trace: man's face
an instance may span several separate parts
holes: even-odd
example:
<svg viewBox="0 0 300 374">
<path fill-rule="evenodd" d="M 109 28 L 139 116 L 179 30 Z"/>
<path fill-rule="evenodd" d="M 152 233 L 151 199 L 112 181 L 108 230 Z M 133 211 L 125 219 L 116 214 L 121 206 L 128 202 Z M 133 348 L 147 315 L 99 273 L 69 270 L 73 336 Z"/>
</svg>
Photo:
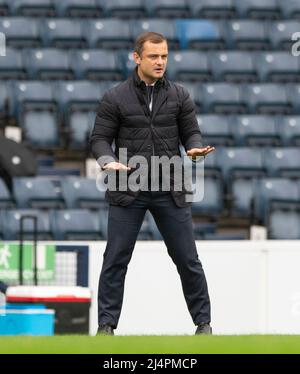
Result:
<svg viewBox="0 0 300 374">
<path fill-rule="evenodd" d="M 141 55 L 140 57 L 135 51 L 134 54 L 134 59 L 138 67 L 138 73 L 141 79 L 148 83 L 153 83 L 164 75 L 167 66 L 168 48 L 166 41 L 156 44 L 149 41 L 145 41 Z"/>
</svg>

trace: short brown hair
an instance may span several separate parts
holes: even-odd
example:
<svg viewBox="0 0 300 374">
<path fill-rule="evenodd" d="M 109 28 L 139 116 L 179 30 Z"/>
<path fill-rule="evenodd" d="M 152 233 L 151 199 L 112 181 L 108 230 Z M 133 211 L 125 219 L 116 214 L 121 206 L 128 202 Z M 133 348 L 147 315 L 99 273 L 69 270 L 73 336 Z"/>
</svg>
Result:
<svg viewBox="0 0 300 374">
<path fill-rule="evenodd" d="M 162 41 L 167 41 L 165 37 L 162 34 L 154 32 L 145 32 L 141 34 L 136 38 L 134 46 L 134 52 L 135 52 L 140 56 L 141 56 L 143 49 L 144 44 L 146 41 L 150 41 L 152 43 L 158 44 L 164 42 Z"/>
</svg>

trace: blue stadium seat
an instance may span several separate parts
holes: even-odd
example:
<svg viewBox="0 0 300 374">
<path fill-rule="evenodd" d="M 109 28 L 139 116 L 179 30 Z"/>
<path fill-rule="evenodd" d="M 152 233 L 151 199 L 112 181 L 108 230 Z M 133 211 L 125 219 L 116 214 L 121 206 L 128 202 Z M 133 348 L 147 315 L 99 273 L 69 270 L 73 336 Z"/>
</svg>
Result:
<svg viewBox="0 0 300 374">
<path fill-rule="evenodd" d="M 202 85 L 204 111 L 207 113 L 229 114 L 238 113 L 247 113 L 247 101 L 244 101 L 241 93 L 241 89 L 239 85 L 235 84 L 223 83 L 210 83 Z"/>
<path fill-rule="evenodd" d="M 95 0 L 52 0 L 54 2 L 57 14 L 61 17 L 81 17 L 79 18 L 88 17 L 99 17 L 103 15 L 104 11 L 102 6 Z"/>
<path fill-rule="evenodd" d="M 6 16 L 10 14 L 10 11 L 9 0 L 0 0 L 0 16 Z"/>
<path fill-rule="evenodd" d="M 300 178 L 300 148 L 288 147 L 290 148 L 274 148 L 266 149 L 264 155 L 264 165 L 268 170 L 268 174 L 273 177 Z"/>
<path fill-rule="evenodd" d="M 48 82 L 36 81 L 14 81 L 12 87 L 14 99 L 13 108 L 14 114 L 19 117 L 23 111 L 34 110 L 40 110 L 44 109 L 48 110 L 52 112 L 56 110 L 56 100 L 53 92 L 52 87 Z"/>
<path fill-rule="evenodd" d="M 256 82 L 258 78 L 254 61 L 254 56 L 250 53 L 235 51 L 222 51 L 220 52 L 212 52 L 209 60 L 212 68 L 214 79 L 218 81 L 237 82 L 235 83 L 244 82 Z"/>
<path fill-rule="evenodd" d="M 14 203 L 9 190 L 7 186 L 3 180 L 1 178 L 0 180 L 0 209 L 14 207 Z"/>
<path fill-rule="evenodd" d="M 200 0 L 202 1 L 189 0 L 189 4 L 191 11 L 192 15 L 201 18 L 218 18 L 216 19 L 234 18 L 236 15 L 236 7 L 233 0 Z"/>
<path fill-rule="evenodd" d="M 40 111 L 30 111 L 23 113 L 22 117 L 22 121 L 21 125 L 23 129 L 24 138 L 34 147 L 41 150 L 43 149 L 48 150 L 54 150 L 62 147 L 63 140 L 60 133 L 59 126 L 59 118 L 57 113 L 52 113 L 48 111 L 42 110 Z"/>
<path fill-rule="evenodd" d="M 235 120 L 232 122 L 231 131 L 233 135 L 235 140 L 235 144 L 239 146 L 261 146 L 280 145 L 280 139 L 279 134 L 277 130 L 274 117 L 270 116 L 258 115 L 246 115 L 244 116 L 236 116 Z"/>
<path fill-rule="evenodd" d="M 20 220 L 22 216 L 33 216 L 37 217 L 37 234 L 38 240 L 51 240 L 52 238 L 50 230 L 50 226 L 48 214 L 44 211 L 40 211 L 35 209 L 22 209 L 20 210 L 14 209 L 8 211 L 4 211 L 2 214 L 3 221 L 2 219 L 3 234 L 4 240 L 20 240 Z M 24 234 L 23 238 L 26 240 L 32 240 L 34 235 L 34 225 L 32 219 L 25 219 L 23 223 L 24 230 Z"/>
<path fill-rule="evenodd" d="M 234 0 L 235 5 L 237 9 L 238 14 L 240 18 L 268 19 L 277 19 L 281 17 L 281 11 L 277 0 L 244 0 L 240 1 L 238 0 Z"/>
<path fill-rule="evenodd" d="M 271 82 L 291 83 L 300 81 L 300 70 L 298 58 L 296 58 L 288 52 L 266 52 L 262 53 L 258 56 L 256 61 L 258 70 L 262 81 Z"/>
<path fill-rule="evenodd" d="M 200 130 L 204 139 L 206 143 L 213 146 L 222 145 L 234 145 L 233 137 L 230 128 L 230 120 L 227 116 L 215 115 L 211 115 L 197 115 L 197 119 Z"/>
<path fill-rule="evenodd" d="M 93 48 L 124 49 L 131 49 L 133 46 L 133 38 L 131 33 L 130 24 L 128 21 L 118 19 L 111 18 L 107 19 L 100 19 L 94 20 L 82 21 L 83 25 L 83 32 L 85 37 L 88 41 L 89 47 Z"/>
<path fill-rule="evenodd" d="M 273 211 L 270 216 L 268 226 L 268 239 L 294 240 L 296 239 L 299 240 L 300 238 L 300 212 L 295 211 L 283 210 L 279 209 Z"/>
<path fill-rule="evenodd" d="M 270 48 L 269 38 L 268 37 L 265 24 L 263 22 L 252 20 L 232 20 L 227 23 L 227 27 L 226 29 L 228 46 L 230 49 L 253 50 L 257 50 L 266 49 Z"/>
<path fill-rule="evenodd" d="M 147 10 L 143 0 L 110 0 L 108 1 L 98 0 L 98 3 L 103 4 L 106 17 L 123 18 L 133 18 L 137 19 L 146 16 Z"/>
<path fill-rule="evenodd" d="M 230 191 L 230 185 L 234 179 L 247 178 L 260 177 L 266 175 L 266 170 L 263 163 L 262 153 L 260 148 L 252 147 L 235 147 L 237 148 L 229 147 L 224 148 L 219 148 L 217 152 L 217 162 L 222 171 L 223 176 Z"/>
<path fill-rule="evenodd" d="M 22 56 L 21 52 L 16 49 L 13 49 L 8 47 L 7 49 L 6 47 L 6 55 L 4 56 L 0 56 L 0 78 L 1 80 L 6 79 L 25 79 L 27 78 L 27 74 L 25 66 L 23 62 Z"/>
<path fill-rule="evenodd" d="M 202 91 L 200 88 L 200 87 L 199 83 L 191 82 L 180 82 L 182 81 L 176 82 L 176 83 L 184 87 L 188 92 L 195 105 L 196 111 L 199 112 L 203 105 L 202 95 Z"/>
<path fill-rule="evenodd" d="M 252 213 L 253 195 L 254 188 L 255 178 L 240 178 L 232 181 L 231 188 L 231 215 L 235 217 L 239 217 L 248 218 L 252 217 Z"/>
<path fill-rule="evenodd" d="M 92 179 L 82 178 L 63 178 L 61 181 L 62 192 L 67 208 L 73 209 L 74 208 L 95 209 L 99 209 L 107 206 L 107 202 L 105 200 L 105 192 L 97 189 L 96 180 Z"/>
<path fill-rule="evenodd" d="M 169 52 L 167 74 L 170 80 L 196 81 L 210 81 L 212 74 L 209 66 L 208 65 L 207 54 L 195 51 L 177 51 L 175 52 Z"/>
<path fill-rule="evenodd" d="M 64 209 L 62 210 L 54 210 L 50 212 L 50 224 L 52 233 L 55 240 L 98 240 L 103 239 L 103 234 L 102 236 L 98 213 L 90 211 L 86 209 Z"/>
<path fill-rule="evenodd" d="M 175 22 L 177 35 L 180 41 L 180 45 L 182 49 L 219 49 L 224 48 L 225 44 L 224 35 L 221 24 L 215 21 L 207 20 L 176 20 Z"/>
<path fill-rule="evenodd" d="M 94 110 L 89 112 L 75 112 L 70 114 L 67 124 L 69 128 L 69 147 L 72 149 L 84 150 L 88 150 L 89 146 L 89 138 L 94 126 L 96 114 Z"/>
<path fill-rule="evenodd" d="M 293 108 L 293 112 L 296 114 L 299 114 L 300 112 L 299 102 L 300 96 L 300 85 L 299 83 L 297 84 L 288 84 L 287 83 L 286 88 L 288 99 L 291 103 Z"/>
<path fill-rule="evenodd" d="M 296 181 L 292 181 L 288 179 L 278 178 L 262 178 L 264 179 L 257 180 L 254 186 L 254 211 L 255 217 L 259 219 L 262 222 L 266 223 L 269 216 L 272 210 L 280 208 L 283 209 L 291 209 L 297 206 L 300 207 L 300 192 L 298 188 L 298 184 Z"/>
<path fill-rule="evenodd" d="M 6 40 L 6 45 L 14 48 L 39 47 L 43 44 L 39 32 L 38 23 L 35 19 L 31 18 L 21 17 L 12 17 L 8 18 L 6 17 L 0 17 L 0 32 L 5 34 Z"/>
<path fill-rule="evenodd" d="M 294 20 L 282 20 L 273 22 L 269 25 L 268 32 L 268 36 L 271 42 L 273 49 L 281 49 L 279 50 L 285 49 L 290 51 L 293 43 L 296 43 L 292 39 L 292 35 L 300 30 L 300 21 Z"/>
<path fill-rule="evenodd" d="M 10 85 L 9 84 L 5 84 L 5 82 L 2 82 L 0 88 L 0 119 L 4 119 L 7 118 L 8 114 L 12 111 L 13 103 L 10 87 Z"/>
<path fill-rule="evenodd" d="M 38 209 L 45 208 L 49 209 L 55 208 L 64 207 L 64 202 L 62 197 L 56 190 L 50 179 L 39 177 L 21 177 L 13 179 L 13 194 L 18 208 L 33 208 Z"/>
<path fill-rule="evenodd" d="M 123 71 L 121 61 L 118 57 L 118 53 L 110 50 L 79 50 L 70 52 L 70 56 L 71 66 L 75 73 L 77 79 L 100 80 L 121 80 L 123 76 Z"/>
<path fill-rule="evenodd" d="M 279 5 L 281 9 L 282 14 L 288 19 L 293 18 L 300 19 L 300 4 L 298 0 L 285 0 L 284 2 L 280 2 L 279 0 Z"/>
<path fill-rule="evenodd" d="M 55 8 L 53 3 L 52 0 L 13 0 L 11 5 L 12 11 L 14 15 L 33 16 L 43 17 L 48 16 L 55 16 Z"/>
<path fill-rule="evenodd" d="M 40 79 L 44 80 L 57 79 L 73 79 L 74 73 L 71 69 L 67 51 L 55 49 L 56 48 L 46 48 L 44 49 L 35 49 L 24 51 L 24 57 L 25 63 L 29 73 L 30 79 Z"/>
<path fill-rule="evenodd" d="M 171 18 L 184 18 L 190 16 L 190 13 L 188 5 L 186 1 L 178 0 L 145 0 L 145 4 L 149 13 L 150 17 L 155 17 L 164 18 L 162 17 Z"/>
<path fill-rule="evenodd" d="M 192 207 L 192 212 L 193 216 L 198 215 L 203 215 L 212 217 L 216 217 L 222 212 L 223 208 L 223 187 L 220 179 L 206 176 L 204 180 L 204 191 L 203 200 L 198 202 L 193 202 Z"/>
<path fill-rule="evenodd" d="M 281 138 L 281 141 L 284 146 L 300 146 L 300 116 L 284 116 L 277 118 L 277 130 Z"/>
<path fill-rule="evenodd" d="M 87 47 L 87 40 L 83 33 L 82 26 L 82 22 L 79 20 L 75 20 L 64 18 L 60 19 L 54 18 L 49 18 L 42 21 L 41 34 L 42 32 L 45 47 L 66 48 L 82 48 Z"/>
<path fill-rule="evenodd" d="M 135 38 L 139 35 L 144 32 L 153 31 L 160 33 L 166 38 L 168 42 L 168 46 L 170 50 L 175 49 L 179 49 L 179 39 L 176 34 L 175 25 L 175 21 L 168 19 L 149 19 L 146 18 L 142 19 L 131 20 L 131 25 L 133 37 Z"/>
<path fill-rule="evenodd" d="M 262 83 L 260 84 L 249 84 L 245 87 L 244 92 L 244 96 L 250 108 L 251 113 L 272 114 L 290 114 L 293 110 L 292 103 L 288 96 L 287 92 L 284 85 L 272 83 Z"/>
</svg>

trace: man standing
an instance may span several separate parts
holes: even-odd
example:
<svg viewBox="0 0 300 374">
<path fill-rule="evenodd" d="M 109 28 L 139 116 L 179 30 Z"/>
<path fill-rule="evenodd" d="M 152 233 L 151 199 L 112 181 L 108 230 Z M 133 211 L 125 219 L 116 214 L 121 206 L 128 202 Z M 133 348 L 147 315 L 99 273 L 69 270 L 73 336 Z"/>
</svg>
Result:
<svg viewBox="0 0 300 374">
<path fill-rule="evenodd" d="M 201 143 L 202 139 L 195 115 L 194 105 L 186 89 L 164 78 L 167 64 L 168 48 L 166 39 L 160 34 L 152 32 L 145 32 L 136 39 L 133 56 L 137 66 L 132 75 L 124 82 L 109 90 L 101 100 L 90 141 L 93 154 L 104 170 L 118 174 L 131 173 L 132 169 L 119 160 L 119 149 L 126 148 L 128 158 L 138 155 L 144 157 L 150 165 L 152 156 L 165 156 L 169 158 L 180 155 L 179 140 L 183 144 L 189 157 L 205 156 L 215 149 L 209 146 L 203 147 Z M 123 190 L 107 191 L 107 197 L 109 202 L 108 237 L 98 289 L 98 333 L 113 335 L 118 323 L 122 305 L 126 272 L 145 213 L 149 209 L 165 242 L 169 254 L 176 266 L 181 279 L 185 299 L 193 321 L 197 327 L 196 334 L 211 334 L 210 319 L 210 303 L 205 275 L 197 254 L 192 225 L 191 205 L 186 199 L 186 189 L 178 191 L 172 187 L 166 192 L 162 187 L 162 175 L 153 175 L 150 167 L 148 177 L 149 182 L 154 178 L 159 181 L 158 191 L 152 191 L 150 187 L 145 191 Z M 114 139 L 116 148 L 114 153 L 111 145 Z"/>
</svg>

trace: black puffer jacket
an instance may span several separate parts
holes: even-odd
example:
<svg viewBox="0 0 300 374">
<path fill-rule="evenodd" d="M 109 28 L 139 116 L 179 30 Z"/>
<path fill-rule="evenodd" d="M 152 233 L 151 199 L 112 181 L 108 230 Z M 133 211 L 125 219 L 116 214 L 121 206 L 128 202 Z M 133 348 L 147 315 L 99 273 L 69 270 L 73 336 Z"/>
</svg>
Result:
<svg viewBox="0 0 300 374">
<path fill-rule="evenodd" d="M 97 159 L 101 156 L 109 156 L 118 162 L 119 148 L 127 148 L 127 155 L 128 159 L 134 155 L 144 156 L 149 162 L 152 155 L 161 156 L 165 155 L 170 158 L 175 155 L 180 155 L 179 142 L 181 141 L 186 150 L 202 146 L 202 140 L 195 114 L 194 104 L 185 88 L 163 78 L 157 81 L 154 87 L 152 112 L 150 112 L 146 98 L 146 85 L 139 77 L 136 70 L 127 80 L 109 90 L 101 100 L 94 127 L 90 140 L 90 144 L 93 155 Z M 128 205 L 135 199 L 139 192 L 129 190 L 125 192 L 117 191 L 107 191 L 107 196 L 109 203 L 117 205 Z M 176 191 L 170 190 L 176 204 L 180 207 L 188 205 L 185 201 L 185 191 Z M 115 153 L 111 146 L 115 139 Z"/>
</svg>

